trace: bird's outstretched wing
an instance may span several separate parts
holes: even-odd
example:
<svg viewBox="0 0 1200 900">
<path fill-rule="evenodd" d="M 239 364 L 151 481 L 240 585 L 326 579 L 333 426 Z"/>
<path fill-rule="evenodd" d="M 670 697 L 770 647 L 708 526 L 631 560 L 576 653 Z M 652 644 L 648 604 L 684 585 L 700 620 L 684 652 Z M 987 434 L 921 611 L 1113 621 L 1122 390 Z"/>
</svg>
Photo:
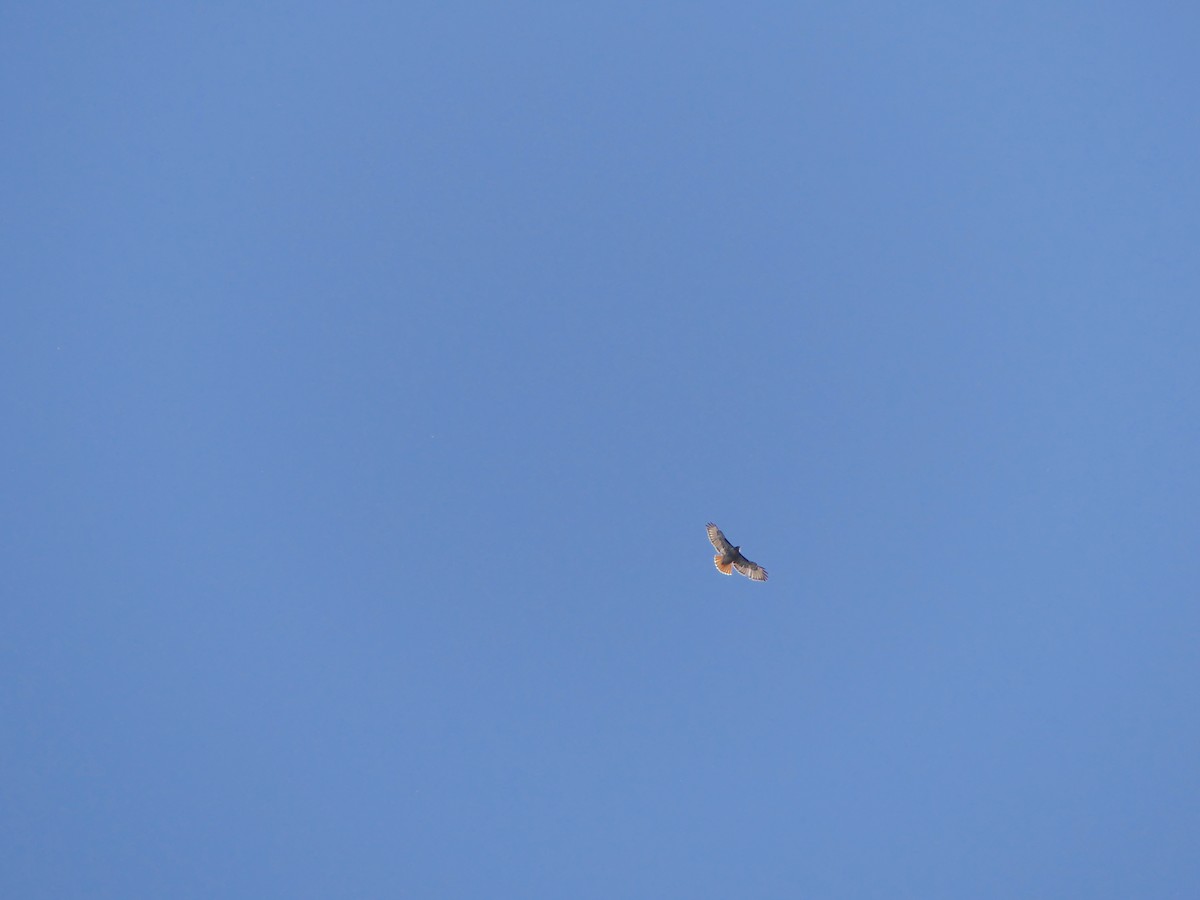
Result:
<svg viewBox="0 0 1200 900">
<path fill-rule="evenodd" d="M 752 580 L 765 582 L 768 578 L 767 571 L 757 564 L 747 559 L 739 553 L 737 558 L 732 563 L 733 567 L 741 574 Z"/>
<path fill-rule="evenodd" d="M 715 524 L 711 522 L 707 524 L 707 531 L 710 541 L 716 550 L 723 555 L 727 554 L 734 548 Z"/>
</svg>

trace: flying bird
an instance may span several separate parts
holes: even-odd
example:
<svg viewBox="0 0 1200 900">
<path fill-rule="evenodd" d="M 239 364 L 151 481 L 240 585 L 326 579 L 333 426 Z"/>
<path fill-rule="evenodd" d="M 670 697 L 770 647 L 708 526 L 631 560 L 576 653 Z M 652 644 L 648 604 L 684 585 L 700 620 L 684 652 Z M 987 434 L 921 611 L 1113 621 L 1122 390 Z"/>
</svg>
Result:
<svg viewBox="0 0 1200 900">
<path fill-rule="evenodd" d="M 718 571 L 726 575 L 731 575 L 733 569 L 752 580 L 757 581 L 766 581 L 768 577 L 767 571 L 741 554 L 740 547 L 732 545 L 716 525 L 710 522 L 707 526 L 708 536 L 714 548 L 718 551 L 714 558 L 714 563 Z"/>
</svg>

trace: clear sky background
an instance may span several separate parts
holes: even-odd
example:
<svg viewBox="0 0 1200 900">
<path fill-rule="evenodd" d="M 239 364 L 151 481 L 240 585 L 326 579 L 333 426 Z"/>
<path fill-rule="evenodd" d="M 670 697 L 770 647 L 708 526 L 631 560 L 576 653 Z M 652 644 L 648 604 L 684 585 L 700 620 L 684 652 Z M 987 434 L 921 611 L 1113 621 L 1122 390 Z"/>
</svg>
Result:
<svg viewBox="0 0 1200 900">
<path fill-rule="evenodd" d="M 0 544 L 0 894 L 15 898 L 581 897 L 1190 898 L 1200 895 L 1200 416 L 1200 13 L 1186 3 L 439 3 L 8 4 L 1 14 L 3 540 Z M 771 573 L 766 585 L 716 574 L 704 526 L 711 519 Z"/>
</svg>

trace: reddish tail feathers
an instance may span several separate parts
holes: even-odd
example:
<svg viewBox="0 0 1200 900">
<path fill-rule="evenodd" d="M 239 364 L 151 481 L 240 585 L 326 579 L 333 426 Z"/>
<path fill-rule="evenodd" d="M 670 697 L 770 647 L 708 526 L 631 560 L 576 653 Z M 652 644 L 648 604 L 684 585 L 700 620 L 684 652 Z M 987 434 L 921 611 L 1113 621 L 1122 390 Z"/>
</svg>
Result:
<svg viewBox="0 0 1200 900">
<path fill-rule="evenodd" d="M 732 575 L 732 561 L 722 564 L 723 555 L 719 553 L 714 556 L 714 563 L 718 571 L 726 575 Z"/>
</svg>

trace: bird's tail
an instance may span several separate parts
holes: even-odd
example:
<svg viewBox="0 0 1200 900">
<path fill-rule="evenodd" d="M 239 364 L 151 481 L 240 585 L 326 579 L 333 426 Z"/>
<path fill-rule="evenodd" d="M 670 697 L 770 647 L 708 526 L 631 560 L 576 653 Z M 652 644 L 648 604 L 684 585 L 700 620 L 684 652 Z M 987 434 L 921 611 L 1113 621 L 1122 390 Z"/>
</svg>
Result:
<svg viewBox="0 0 1200 900">
<path fill-rule="evenodd" d="M 723 554 L 718 553 L 714 557 L 714 563 L 717 570 L 726 575 L 732 575 L 732 561 L 722 564 Z"/>
</svg>

